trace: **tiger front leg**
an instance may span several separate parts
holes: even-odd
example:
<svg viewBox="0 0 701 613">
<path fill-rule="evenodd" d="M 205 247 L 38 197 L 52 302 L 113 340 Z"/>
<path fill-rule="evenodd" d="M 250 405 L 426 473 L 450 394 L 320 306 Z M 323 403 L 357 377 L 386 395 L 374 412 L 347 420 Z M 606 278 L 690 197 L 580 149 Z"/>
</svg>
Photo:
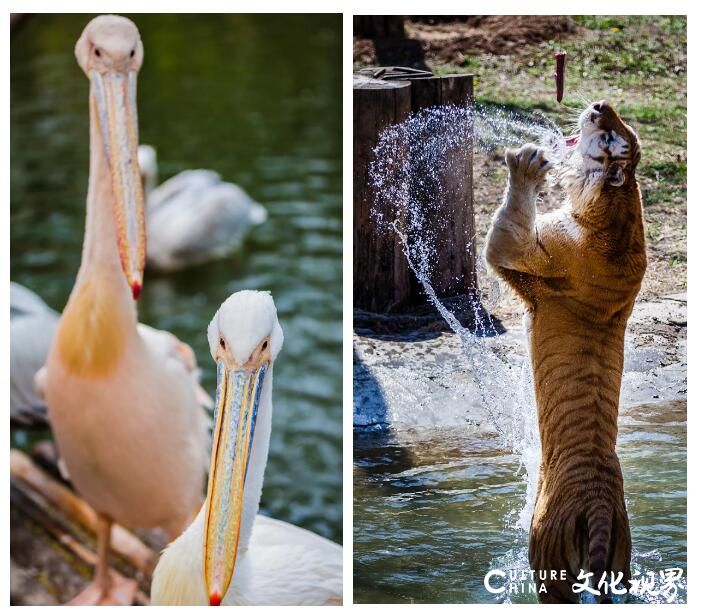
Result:
<svg viewBox="0 0 701 613">
<path fill-rule="evenodd" d="M 547 172 L 553 165 L 546 159 L 544 150 L 532 144 L 525 144 L 519 150 L 506 150 L 506 161 L 509 171 L 509 179 L 503 202 L 495 214 L 486 240 L 485 255 L 488 263 L 495 268 L 503 268 L 525 272 L 533 272 L 530 258 L 537 246 L 536 223 L 536 197 L 544 185 Z"/>
</svg>

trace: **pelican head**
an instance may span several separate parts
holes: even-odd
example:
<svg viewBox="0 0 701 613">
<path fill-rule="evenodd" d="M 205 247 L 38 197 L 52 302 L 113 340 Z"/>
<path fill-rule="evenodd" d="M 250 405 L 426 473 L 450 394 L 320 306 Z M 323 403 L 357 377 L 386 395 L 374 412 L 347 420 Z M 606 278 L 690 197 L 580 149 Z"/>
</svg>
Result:
<svg viewBox="0 0 701 613">
<path fill-rule="evenodd" d="M 215 407 L 215 423 L 207 497 L 204 513 L 203 571 L 209 603 L 213 605 L 220 604 L 229 587 L 233 574 L 238 552 L 245 483 L 247 478 L 249 458 L 253 442 L 259 410 L 270 410 L 270 406 L 261 406 L 261 391 L 266 383 L 270 384 L 272 366 L 282 346 L 283 336 L 272 297 L 267 292 L 241 291 L 228 298 L 218 310 L 208 328 L 208 338 L 211 354 L 217 365 L 217 387 Z"/>
<path fill-rule="evenodd" d="M 113 208 L 121 264 L 134 298 L 138 298 L 142 287 L 146 248 L 143 190 L 137 161 L 138 129 L 136 102 L 136 79 L 143 60 L 143 47 L 138 30 L 132 22 L 124 17 L 107 15 L 97 17 L 88 23 L 75 46 L 75 55 L 78 63 L 90 81 L 90 97 L 91 111 L 97 119 L 103 154 L 108 166 L 112 184 Z"/>
</svg>

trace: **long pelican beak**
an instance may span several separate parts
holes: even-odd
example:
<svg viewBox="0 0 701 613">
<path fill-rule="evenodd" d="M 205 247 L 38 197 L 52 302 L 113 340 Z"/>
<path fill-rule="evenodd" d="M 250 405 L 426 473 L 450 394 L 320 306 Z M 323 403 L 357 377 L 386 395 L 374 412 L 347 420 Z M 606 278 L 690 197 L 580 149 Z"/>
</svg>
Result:
<svg viewBox="0 0 701 613">
<path fill-rule="evenodd" d="M 143 283 L 146 248 L 146 240 L 143 191 L 137 155 L 138 139 L 138 126 L 136 102 L 136 71 L 126 73 L 112 72 L 102 74 L 94 70 L 90 74 L 93 96 L 105 151 L 111 173 L 114 198 L 113 212 L 122 267 L 135 300 L 139 297 Z"/>
<path fill-rule="evenodd" d="M 204 559 L 204 577 L 210 605 L 219 605 L 227 592 L 234 571 L 238 550 L 245 482 L 262 386 L 269 366 L 269 361 L 260 359 L 255 366 L 228 369 L 223 358 L 217 361 L 217 375 L 218 381 L 215 405 L 215 427 L 209 477 L 208 494 L 205 502 Z"/>
</svg>

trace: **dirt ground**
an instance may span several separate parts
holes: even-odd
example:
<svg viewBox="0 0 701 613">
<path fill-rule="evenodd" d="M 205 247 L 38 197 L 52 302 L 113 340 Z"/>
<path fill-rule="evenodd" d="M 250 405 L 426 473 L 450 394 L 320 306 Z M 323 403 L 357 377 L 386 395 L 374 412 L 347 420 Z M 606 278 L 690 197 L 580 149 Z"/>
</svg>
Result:
<svg viewBox="0 0 701 613">
<path fill-rule="evenodd" d="M 464 56 L 485 53 L 500 55 L 507 55 L 520 52 L 523 46 L 574 34 L 579 30 L 576 24 L 569 16 L 492 16 L 471 16 L 462 21 L 444 21 L 439 18 L 410 19 L 405 22 L 406 41 L 419 41 L 425 60 L 432 63 L 458 64 L 463 61 Z M 378 62 L 375 41 L 355 37 L 354 42 L 354 62 L 365 65 L 372 65 Z M 399 50 L 404 43 L 394 40 L 395 45 Z M 413 46 L 408 42 L 407 48 Z"/>
</svg>

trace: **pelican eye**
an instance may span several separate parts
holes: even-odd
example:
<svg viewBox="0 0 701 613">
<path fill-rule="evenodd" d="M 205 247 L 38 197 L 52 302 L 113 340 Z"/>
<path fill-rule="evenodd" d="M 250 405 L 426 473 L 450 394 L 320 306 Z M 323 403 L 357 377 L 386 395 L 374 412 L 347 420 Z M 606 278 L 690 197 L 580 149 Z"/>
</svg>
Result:
<svg viewBox="0 0 701 613">
<path fill-rule="evenodd" d="M 95 54 L 97 57 L 101 57 L 101 53 L 99 49 L 100 48 L 95 48 Z"/>
<path fill-rule="evenodd" d="M 226 344 L 223 338 L 220 338 L 220 339 L 219 343 L 221 348 L 224 349 L 226 348 Z"/>
<path fill-rule="evenodd" d="M 132 57 L 133 58 L 135 54 L 135 49 L 132 49 L 130 53 L 130 57 Z"/>
<path fill-rule="evenodd" d="M 262 346 L 262 350 L 263 350 L 267 349 L 268 343 L 267 339 L 263 344 Z"/>
</svg>

